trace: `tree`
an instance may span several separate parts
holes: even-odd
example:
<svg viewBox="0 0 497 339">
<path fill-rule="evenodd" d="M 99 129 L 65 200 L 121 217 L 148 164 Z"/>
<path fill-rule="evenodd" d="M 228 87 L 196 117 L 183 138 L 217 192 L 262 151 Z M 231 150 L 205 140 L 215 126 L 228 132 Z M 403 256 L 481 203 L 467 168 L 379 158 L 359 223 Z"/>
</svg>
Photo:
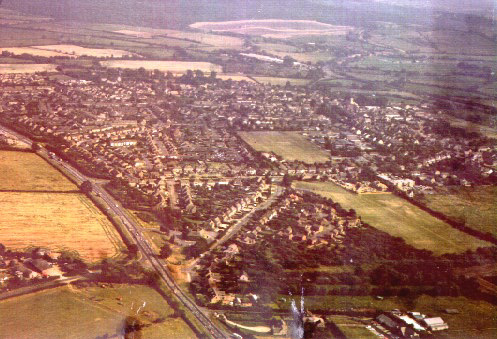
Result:
<svg viewBox="0 0 497 339">
<path fill-rule="evenodd" d="M 89 181 L 87 180 L 83 182 L 80 187 L 81 191 L 86 194 L 91 193 L 93 188 L 92 185 L 93 184 Z"/>
<path fill-rule="evenodd" d="M 39 143 L 35 142 L 33 142 L 31 146 L 32 150 L 32 151 L 36 152 L 41 149 L 41 147 Z"/>
<path fill-rule="evenodd" d="M 130 244 L 128 247 L 128 251 L 130 255 L 135 256 L 137 255 L 138 251 L 138 246 L 135 244 Z"/>
<path fill-rule="evenodd" d="M 159 253 L 160 258 L 164 258 L 164 259 L 168 257 L 172 254 L 172 250 L 171 249 L 167 243 L 166 243 L 161 247 L 160 251 L 160 255 Z"/>
<path fill-rule="evenodd" d="M 285 174 L 283 177 L 282 181 L 282 185 L 286 187 L 290 187 L 292 182 L 292 180 L 290 176 L 288 175 L 290 174 Z"/>
</svg>

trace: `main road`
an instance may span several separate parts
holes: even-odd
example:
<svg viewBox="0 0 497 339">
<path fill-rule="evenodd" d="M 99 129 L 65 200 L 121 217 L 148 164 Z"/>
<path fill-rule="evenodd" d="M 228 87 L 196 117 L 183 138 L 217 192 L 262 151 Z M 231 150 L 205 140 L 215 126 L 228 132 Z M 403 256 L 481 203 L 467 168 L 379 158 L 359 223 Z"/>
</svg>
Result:
<svg viewBox="0 0 497 339">
<path fill-rule="evenodd" d="M 59 166 L 69 173 L 79 184 L 86 181 L 91 181 L 93 192 L 103 200 L 107 206 L 108 211 L 112 212 L 119 218 L 130 234 L 144 258 L 148 260 L 161 279 L 172 292 L 180 301 L 195 317 L 198 321 L 207 331 L 210 335 L 216 339 L 227 339 L 231 336 L 218 328 L 206 314 L 187 296 L 177 284 L 173 278 L 170 272 L 157 256 L 148 242 L 139 231 L 141 228 L 116 199 L 115 199 L 103 188 L 99 182 L 81 173 L 68 163 L 51 154 L 45 149 L 41 147 L 38 153 L 55 166 Z M 0 125 L 0 131 L 17 138 L 29 145 L 32 145 L 32 141 L 25 137 L 5 127 Z"/>
</svg>

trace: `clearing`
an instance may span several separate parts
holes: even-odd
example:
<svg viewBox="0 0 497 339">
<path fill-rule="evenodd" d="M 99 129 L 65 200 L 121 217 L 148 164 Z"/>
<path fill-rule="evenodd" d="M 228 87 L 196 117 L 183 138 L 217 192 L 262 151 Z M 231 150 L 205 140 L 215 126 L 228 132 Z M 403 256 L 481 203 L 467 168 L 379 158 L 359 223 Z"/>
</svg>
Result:
<svg viewBox="0 0 497 339">
<path fill-rule="evenodd" d="M 465 222 L 467 226 L 482 232 L 489 232 L 497 237 L 497 187 L 491 186 L 480 186 L 476 187 L 460 187 L 447 189 L 447 193 L 426 195 L 423 201 L 432 209 L 438 211 L 456 220 Z"/>
<path fill-rule="evenodd" d="M 78 187 L 67 179 L 65 176 L 54 168 L 42 158 L 35 154 L 30 152 L 0 151 L 0 191 L 8 190 L 25 191 L 79 191 Z"/>
<path fill-rule="evenodd" d="M 436 218 L 405 200 L 392 194 L 368 194 L 360 195 L 351 193 L 331 182 L 295 182 L 295 188 L 309 190 L 338 202 L 344 208 L 349 209 L 353 208 L 361 218 L 372 226 L 394 236 L 402 237 L 407 243 L 417 248 L 429 250 L 438 255 L 446 253 L 461 253 L 467 250 L 473 250 L 492 245 L 453 228 L 446 223 Z"/>
<path fill-rule="evenodd" d="M 168 61 L 122 60 L 109 60 L 100 62 L 103 67 L 118 68 L 136 69 L 143 68 L 147 70 L 157 70 L 165 72 L 169 71 L 173 73 L 181 74 L 186 72 L 188 70 L 200 70 L 204 72 L 209 72 L 214 71 L 220 73 L 222 72 L 222 67 L 208 62 L 197 62 L 175 61 Z"/>
<path fill-rule="evenodd" d="M 344 35 L 353 29 L 348 26 L 342 26 L 332 25 L 310 20 L 289 20 L 267 19 L 265 20 L 247 20 L 235 21 L 213 22 L 198 22 L 190 25 L 191 28 L 199 29 L 208 32 L 227 32 L 239 34 L 259 36 L 267 38 L 278 38 L 283 39 L 292 38 L 298 36 L 321 35 Z"/>
<path fill-rule="evenodd" d="M 56 67 L 58 65 L 50 64 L 0 64 L 0 74 L 8 74 L 27 73 L 50 72 L 57 72 Z"/>
<path fill-rule="evenodd" d="M 154 290 L 145 286 L 137 285 L 116 285 L 112 288 L 90 287 L 82 288 L 67 286 L 10 299 L 0 302 L 0 319 L 2 319 L 2 338 L 11 339 L 45 338 L 58 339 L 92 339 L 106 335 L 110 337 L 122 337 L 124 321 L 127 316 L 135 316 L 147 325 L 142 331 L 142 337 L 147 339 L 174 338 L 192 339 L 197 338 L 194 333 L 181 318 L 172 318 L 173 311 L 160 295 Z"/>
<path fill-rule="evenodd" d="M 239 134 L 241 138 L 257 151 L 262 152 L 273 152 L 287 160 L 292 161 L 302 161 L 308 164 L 325 162 L 331 159 L 327 151 L 310 142 L 302 135 L 298 132 L 265 132 L 240 132 Z"/>
</svg>

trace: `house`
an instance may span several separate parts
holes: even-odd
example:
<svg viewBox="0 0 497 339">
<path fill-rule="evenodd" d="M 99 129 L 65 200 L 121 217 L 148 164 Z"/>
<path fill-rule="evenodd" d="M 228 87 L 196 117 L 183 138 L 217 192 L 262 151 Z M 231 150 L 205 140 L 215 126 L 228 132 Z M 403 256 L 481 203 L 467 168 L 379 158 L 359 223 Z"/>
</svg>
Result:
<svg viewBox="0 0 497 339">
<path fill-rule="evenodd" d="M 432 331 L 437 331 L 449 329 L 448 324 L 445 323 L 441 317 L 434 317 L 432 318 L 426 318 L 422 320 L 422 322 L 428 329 Z"/>
</svg>

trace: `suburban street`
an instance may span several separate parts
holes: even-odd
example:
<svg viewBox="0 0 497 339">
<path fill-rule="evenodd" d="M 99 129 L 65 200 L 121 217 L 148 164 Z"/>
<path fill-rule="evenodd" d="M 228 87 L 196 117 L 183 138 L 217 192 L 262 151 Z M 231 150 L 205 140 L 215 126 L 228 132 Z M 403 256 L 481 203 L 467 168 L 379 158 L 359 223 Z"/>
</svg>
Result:
<svg viewBox="0 0 497 339">
<path fill-rule="evenodd" d="M 217 327 L 209 318 L 181 289 L 174 280 L 170 272 L 156 255 L 148 242 L 140 232 L 141 228 L 120 204 L 103 188 L 99 182 L 82 174 L 72 166 L 61 159 L 57 157 L 49 158 L 47 149 L 41 148 L 38 152 L 47 160 L 53 163 L 54 166 L 63 168 L 79 184 L 85 181 L 90 181 L 92 184 L 92 189 L 95 194 L 101 197 L 107 206 L 107 209 L 116 215 L 122 222 L 131 235 L 143 257 L 148 260 L 152 267 L 159 275 L 162 280 L 172 292 L 181 302 L 196 318 L 199 322 L 214 338 L 219 339 L 229 338 L 229 335 Z M 25 137 L 1 125 L 0 130 L 10 135 L 15 137 L 29 145 L 33 142 Z"/>
</svg>

